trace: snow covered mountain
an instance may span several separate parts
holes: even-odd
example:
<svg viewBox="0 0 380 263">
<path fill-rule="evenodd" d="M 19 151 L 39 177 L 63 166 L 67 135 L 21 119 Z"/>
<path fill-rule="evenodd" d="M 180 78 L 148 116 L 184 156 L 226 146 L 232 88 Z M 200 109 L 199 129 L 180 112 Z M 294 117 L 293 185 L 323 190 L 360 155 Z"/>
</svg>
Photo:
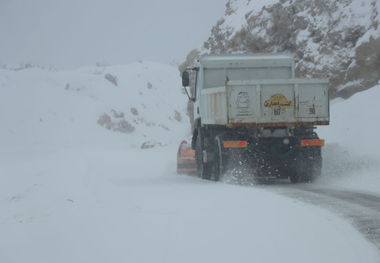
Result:
<svg viewBox="0 0 380 263">
<path fill-rule="evenodd" d="M 211 53 L 281 52 L 289 52 L 295 55 L 297 77 L 330 77 L 330 89 L 331 97 L 341 97 L 346 98 L 357 92 L 370 88 L 377 84 L 380 78 L 380 0 L 346 0 L 340 1 L 324 0 L 229 0 L 226 5 L 225 16 L 220 19 L 212 29 L 210 37 L 205 41 L 202 47 L 190 53 L 184 65 L 191 64 L 198 54 Z"/>
<path fill-rule="evenodd" d="M 140 62 L 123 66 L 115 66 L 109 67 L 103 66 L 83 68 L 69 71 L 59 71 L 30 67 L 12 70 L 6 69 L 0 70 L 0 118 L 2 123 L 0 131 L 0 137 L 5 139 L 0 150 L 4 154 L 38 150 L 43 151 L 66 147 L 97 146 L 110 146 L 146 148 L 165 145 L 173 141 L 177 142 L 184 135 L 188 125 L 188 118 L 185 111 L 186 96 L 182 94 L 178 72 L 173 66 L 150 62 Z M 173 134 L 179 134 L 177 139 Z"/>
</svg>

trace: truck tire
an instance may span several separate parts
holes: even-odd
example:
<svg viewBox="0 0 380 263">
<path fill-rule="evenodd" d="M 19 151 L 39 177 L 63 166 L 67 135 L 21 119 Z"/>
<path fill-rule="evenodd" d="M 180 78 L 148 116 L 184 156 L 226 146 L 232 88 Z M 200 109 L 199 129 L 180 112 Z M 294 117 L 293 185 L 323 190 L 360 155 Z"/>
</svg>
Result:
<svg viewBox="0 0 380 263">
<path fill-rule="evenodd" d="M 313 175 L 312 176 L 313 171 L 312 164 L 300 156 L 300 157 L 297 158 L 295 165 L 290 175 L 290 179 L 291 183 L 297 183 L 308 182 L 312 181 Z"/>
<path fill-rule="evenodd" d="M 322 162 L 321 149 L 320 147 L 315 149 L 311 160 L 309 160 L 310 166 L 311 171 L 310 172 L 308 178 L 306 178 L 307 182 L 312 182 L 321 175 Z"/>
<path fill-rule="evenodd" d="M 213 178 L 215 181 L 219 181 L 221 178 L 226 169 L 225 156 L 223 153 L 222 142 L 222 140 L 220 136 L 216 136 L 214 144 L 214 153 L 213 166 L 214 164 L 213 171 Z"/>
<path fill-rule="evenodd" d="M 203 154 L 204 148 L 203 140 L 201 131 L 199 128 L 196 140 L 195 151 L 195 155 L 197 167 L 197 172 L 199 177 L 203 179 L 210 180 L 211 176 L 212 164 L 208 163 L 209 162 L 204 162 L 204 158 Z"/>
<path fill-rule="evenodd" d="M 292 169 L 291 174 L 289 176 L 290 182 L 294 184 L 297 183 L 299 183 L 301 180 L 301 176 L 297 170 L 298 169 Z"/>
<path fill-rule="evenodd" d="M 306 156 L 302 154 L 300 154 L 295 162 L 296 162 L 293 170 L 290 176 L 289 175 L 291 183 L 308 182 L 313 182 L 321 173 L 322 162 L 321 153 L 321 149 L 316 147 L 313 151 Z"/>
</svg>

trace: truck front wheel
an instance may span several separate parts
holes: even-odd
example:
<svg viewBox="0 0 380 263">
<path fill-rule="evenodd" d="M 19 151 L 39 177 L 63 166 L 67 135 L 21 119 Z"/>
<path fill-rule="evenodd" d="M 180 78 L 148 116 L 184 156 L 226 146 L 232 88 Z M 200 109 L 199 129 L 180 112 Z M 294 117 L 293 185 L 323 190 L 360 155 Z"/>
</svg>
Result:
<svg viewBox="0 0 380 263">
<path fill-rule="evenodd" d="M 222 142 L 221 138 L 218 136 L 216 136 L 214 144 L 214 156 L 213 165 L 214 163 L 213 172 L 213 176 L 215 181 L 218 181 L 221 177 L 222 175 L 225 171 L 226 164 L 225 163 L 225 157 L 223 153 Z"/>
<path fill-rule="evenodd" d="M 200 178 L 209 180 L 211 177 L 212 164 L 208 162 L 204 162 L 204 150 L 202 134 L 200 129 L 199 128 L 196 140 L 195 151 L 195 155 L 197 167 L 197 173 Z"/>
</svg>

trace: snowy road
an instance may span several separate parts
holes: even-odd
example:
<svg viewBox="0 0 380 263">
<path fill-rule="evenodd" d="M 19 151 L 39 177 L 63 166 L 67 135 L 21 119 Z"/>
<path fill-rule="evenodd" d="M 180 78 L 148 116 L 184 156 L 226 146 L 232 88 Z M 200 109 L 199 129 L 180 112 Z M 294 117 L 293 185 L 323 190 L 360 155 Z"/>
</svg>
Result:
<svg viewBox="0 0 380 263">
<path fill-rule="evenodd" d="M 260 187 L 272 190 L 283 195 L 326 208 L 338 214 L 339 215 L 349 219 L 352 224 L 367 238 L 372 242 L 380 249 L 380 196 L 378 195 L 349 190 L 343 190 L 310 184 L 296 185 L 283 183 L 275 185 L 265 186 Z"/>
<path fill-rule="evenodd" d="M 337 199 L 329 196 L 324 189 L 311 185 L 293 185 L 281 182 L 271 185 L 240 186 L 203 180 L 193 176 L 175 174 L 175 162 L 176 146 L 146 150 L 118 150 L 114 149 L 68 150 L 22 159 L 3 156 L 0 171 L 4 176 L 0 178 L 0 204 L 5 212 L 0 214 L 0 231 L 5 238 L 0 238 L 0 262 L 65 262 L 280 262 L 379 262 L 380 254 L 378 248 L 352 227 L 349 221 L 327 211 L 325 207 L 332 208 L 342 216 L 352 215 L 354 225 L 379 217 L 379 209 L 366 208 L 377 203 L 363 200 L 363 205 Z M 318 205 L 309 205 L 309 200 Z M 353 217 L 357 214 L 363 217 Z"/>
<path fill-rule="evenodd" d="M 314 183 L 297 184 L 293 184 L 286 180 L 278 180 L 274 181 L 269 184 L 258 184 L 252 181 L 250 177 L 244 176 L 241 178 L 236 178 L 236 176 L 226 175 L 223 181 L 229 184 L 237 184 L 242 186 L 254 188 L 276 193 L 288 197 L 326 209 L 346 219 L 380 250 L 380 194 L 376 192 L 371 192 L 369 187 L 366 191 L 364 187 L 356 189 L 351 189 L 334 184 L 332 186 L 328 184 L 326 178 L 318 180 Z"/>
</svg>

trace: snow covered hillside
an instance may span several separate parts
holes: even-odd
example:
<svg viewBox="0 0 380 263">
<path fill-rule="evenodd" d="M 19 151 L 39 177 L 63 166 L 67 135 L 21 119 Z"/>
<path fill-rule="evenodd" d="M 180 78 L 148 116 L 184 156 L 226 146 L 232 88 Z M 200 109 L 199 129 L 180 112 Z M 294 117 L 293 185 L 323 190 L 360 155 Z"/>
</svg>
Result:
<svg viewBox="0 0 380 263">
<path fill-rule="evenodd" d="M 377 84 L 380 78 L 380 26 L 380 1 L 348 0 L 341 1 L 325 0 L 272 0 L 268 1 L 258 0 L 227 0 L 225 16 L 220 19 L 212 29 L 210 37 L 206 40 L 201 48 L 189 54 L 186 64 L 190 64 L 198 54 L 209 53 L 282 52 L 289 52 L 295 54 L 297 75 L 301 77 L 330 77 L 330 89 L 332 97 L 342 97 L 346 98 L 357 92 L 370 88 Z"/>
<path fill-rule="evenodd" d="M 11 152 L 16 153 L 35 150 L 52 150 L 56 148 L 86 146 L 94 147 L 112 145 L 118 145 L 122 148 L 133 146 L 139 148 L 147 148 L 157 146 L 162 146 L 180 139 L 173 134 L 185 134 L 188 122 L 185 110 L 186 98 L 182 93 L 178 71 L 174 67 L 157 63 L 147 62 L 138 62 L 127 66 L 99 67 L 84 68 L 71 71 L 62 71 L 46 70 L 38 68 L 28 68 L 21 70 L 0 70 L 0 116 L 1 122 L 0 137 L 4 139 L 0 152 L 7 155 Z"/>
<path fill-rule="evenodd" d="M 326 139 L 326 146 L 323 150 L 324 167 L 323 168 L 323 175 L 318 183 L 330 186 L 335 186 L 374 192 L 380 194 L 380 153 L 379 149 L 380 111 L 378 100 L 380 96 L 380 85 L 359 93 L 346 100 L 339 99 L 333 101 L 331 107 L 331 126 L 319 127 L 317 131 L 321 137 Z"/>
</svg>

